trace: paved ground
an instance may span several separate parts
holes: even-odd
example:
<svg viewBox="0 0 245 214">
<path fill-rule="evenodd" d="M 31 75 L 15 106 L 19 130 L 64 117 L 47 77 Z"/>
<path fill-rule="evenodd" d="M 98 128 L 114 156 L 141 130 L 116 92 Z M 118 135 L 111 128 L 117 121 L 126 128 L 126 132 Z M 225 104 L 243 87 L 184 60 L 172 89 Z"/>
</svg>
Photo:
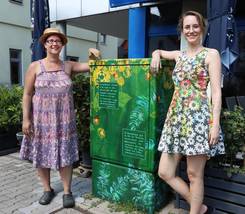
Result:
<svg viewBox="0 0 245 214">
<path fill-rule="evenodd" d="M 17 214 L 73 214 L 81 213 L 88 214 L 109 214 L 113 213 L 118 214 L 123 214 L 126 212 L 116 212 L 114 205 L 91 196 L 91 178 L 83 178 L 79 176 L 79 172 L 75 170 L 74 173 L 72 187 L 72 191 L 76 201 L 76 207 L 73 209 L 63 209 L 62 202 L 63 188 L 58 174 L 55 170 L 51 172 L 51 178 L 52 186 L 57 194 L 51 204 L 44 207 L 37 202 L 43 191 L 41 184 L 37 177 L 36 172 L 30 163 L 19 160 L 19 153 L 14 153 L 0 157 L 0 214 L 8 214 L 12 213 Z M 173 203 L 171 203 L 161 211 L 160 214 L 186 214 L 187 212 L 173 208 Z"/>
</svg>

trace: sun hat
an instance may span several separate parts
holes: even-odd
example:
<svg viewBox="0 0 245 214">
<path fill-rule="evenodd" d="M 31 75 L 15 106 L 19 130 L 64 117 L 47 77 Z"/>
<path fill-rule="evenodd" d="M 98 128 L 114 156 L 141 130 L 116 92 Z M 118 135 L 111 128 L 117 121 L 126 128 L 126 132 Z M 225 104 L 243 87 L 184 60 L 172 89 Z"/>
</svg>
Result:
<svg viewBox="0 0 245 214">
<path fill-rule="evenodd" d="M 40 43 L 44 44 L 45 43 L 47 38 L 52 35 L 56 35 L 59 36 L 62 41 L 63 45 L 65 45 L 68 41 L 66 36 L 62 33 L 61 33 L 59 29 L 55 28 L 46 28 L 43 33 L 41 37 L 39 39 Z"/>
</svg>

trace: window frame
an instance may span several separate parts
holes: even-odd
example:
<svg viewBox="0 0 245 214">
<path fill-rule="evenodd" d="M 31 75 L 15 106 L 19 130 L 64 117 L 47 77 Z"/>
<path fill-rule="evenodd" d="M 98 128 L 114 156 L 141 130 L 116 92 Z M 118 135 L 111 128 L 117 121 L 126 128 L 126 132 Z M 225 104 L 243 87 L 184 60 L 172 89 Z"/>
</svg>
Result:
<svg viewBox="0 0 245 214">
<path fill-rule="evenodd" d="M 107 35 L 103 33 L 100 33 L 99 36 L 99 43 L 102 45 L 106 45 Z"/>
<path fill-rule="evenodd" d="M 23 0 L 9 0 L 9 2 L 15 4 L 19 5 L 23 5 Z"/>
<path fill-rule="evenodd" d="M 23 80 L 23 76 L 22 61 L 22 51 L 21 49 L 9 48 L 9 55 L 10 71 L 10 83 L 13 84 L 19 84 L 21 85 Z M 12 67 L 12 63 L 18 63 L 18 83 L 13 83 L 13 76 Z M 16 51 L 18 55 L 18 57 L 17 58 L 13 58 L 11 57 L 11 53 L 12 51 Z"/>
<path fill-rule="evenodd" d="M 66 58 L 67 61 L 70 61 L 79 62 L 79 57 L 75 56 L 67 55 Z"/>
</svg>

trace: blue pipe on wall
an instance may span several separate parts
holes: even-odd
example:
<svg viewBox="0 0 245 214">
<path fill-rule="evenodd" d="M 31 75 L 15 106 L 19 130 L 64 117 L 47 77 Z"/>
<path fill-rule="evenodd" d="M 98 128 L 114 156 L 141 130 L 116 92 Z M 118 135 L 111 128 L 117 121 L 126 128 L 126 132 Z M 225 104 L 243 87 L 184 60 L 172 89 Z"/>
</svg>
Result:
<svg viewBox="0 0 245 214">
<path fill-rule="evenodd" d="M 147 32 L 147 9 L 146 7 L 143 7 L 139 8 L 135 8 L 129 9 L 129 21 L 128 46 L 128 58 L 143 58 L 147 56 L 148 33 Z"/>
</svg>

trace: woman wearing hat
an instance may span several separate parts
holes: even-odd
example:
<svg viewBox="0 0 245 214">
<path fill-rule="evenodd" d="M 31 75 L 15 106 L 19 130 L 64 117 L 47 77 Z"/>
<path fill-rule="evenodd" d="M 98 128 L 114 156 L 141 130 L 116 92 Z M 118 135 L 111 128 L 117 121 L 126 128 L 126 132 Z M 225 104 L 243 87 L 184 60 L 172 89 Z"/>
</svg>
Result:
<svg viewBox="0 0 245 214">
<path fill-rule="evenodd" d="M 73 207 L 75 204 L 71 191 L 72 171 L 72 165 L 79 159 L 78 154 L 78 143 L 76 129 L 75 113 L 73 103 L 71 75 L 76 73 L 89 71 L 89 67 L 88 63 L 83 63 L 68 61 L 63 61 L 58 58 L 63 47 L 67 42 L 67 37 L 55 28 L 47 28 L 40 38 L 40 42 L 44 45 L 47 54 L 46 58 L 31 63 L 26 73 L 23 100 L 23 128 L 24 138 L 21 147 L 20 155 L 22 159 L 31 160 L 36 168 L 44 188 L 44 192 L 39 201 L 40 204 L 45 205 L 50 203 L 54 197 L 55 193 L 50 184 L 50 169 L 55 169 L 59 170 L 64 189 L 63 204 L 64 208 Z M 91 48 L 89 51 L 91 55 L 99 57 L 99 51 Z"/>
</svg>

